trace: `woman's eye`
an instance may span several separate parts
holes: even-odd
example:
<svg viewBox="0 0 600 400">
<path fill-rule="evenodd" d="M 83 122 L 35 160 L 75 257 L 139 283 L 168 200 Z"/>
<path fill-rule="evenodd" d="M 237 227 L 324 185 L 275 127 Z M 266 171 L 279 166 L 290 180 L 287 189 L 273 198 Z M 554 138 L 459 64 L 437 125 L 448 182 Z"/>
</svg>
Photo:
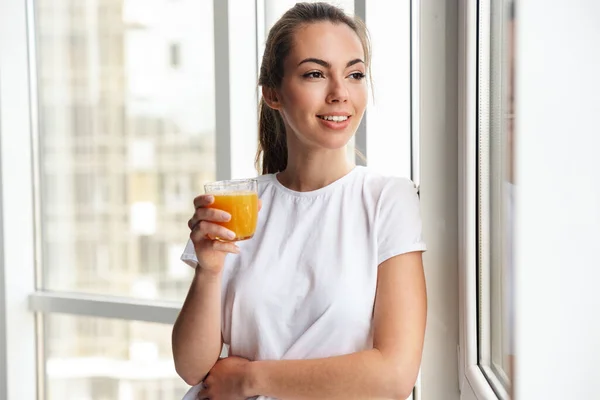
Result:
<svg viewBox="0 0 600 400">
<path fill-rule="evenodd" d="M 350 75 L 353 79 L 360 80 L 364 78 L 365 78 L 365 74 L 361 72 L 355 72 Z"/>
<path fill-rule="evenodd" d="M 313 72 L 309 72 L 303 75 L 306 78 L 315 78 L 313 79 L 323 78 L 323 74 L 321 72 L 317 71 L 311 71 Z"/>
</svg>

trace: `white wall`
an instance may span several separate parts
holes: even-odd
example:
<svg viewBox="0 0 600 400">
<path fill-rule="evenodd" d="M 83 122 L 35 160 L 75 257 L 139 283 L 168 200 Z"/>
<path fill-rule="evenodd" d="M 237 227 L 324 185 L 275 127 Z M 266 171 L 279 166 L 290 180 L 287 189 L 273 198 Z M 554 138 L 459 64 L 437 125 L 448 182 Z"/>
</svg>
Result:
<svg viewBox="0 0 600 400">
<path fill-rule="evenodd" d="M 517 2 L 516 117 L 517 182 L 516 203 L 516 378 L 516 399 L 597 399 L 600 391 L 600 253 L 597 249 L 600 244 L 600 124 L 600 3 L 596 0 L 573 0 L 566 2 L 539 0 Z"/>
<path fill-rule="evenodd" d="M 458 313 L 458 162 L 457 158 L 458 146 L 458 83 L 458 2 L 451 0 L 421 0 L 420 4 L 421 42 L 420 72 L 421 178 L 421 200 L 425 238 L 429 249 L 424 256 L 428 295 L 428 317 L 421 380 L 422 400 L 451 400 L 459 398 L 457 356 L 459 314 Z"/>
</svg>

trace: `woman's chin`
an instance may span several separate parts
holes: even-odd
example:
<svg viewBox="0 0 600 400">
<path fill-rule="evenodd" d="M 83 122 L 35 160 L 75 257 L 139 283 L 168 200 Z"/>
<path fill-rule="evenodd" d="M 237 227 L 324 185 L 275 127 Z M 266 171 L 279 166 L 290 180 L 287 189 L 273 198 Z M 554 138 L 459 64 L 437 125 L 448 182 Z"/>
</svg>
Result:
<svg viewBox="0 0 600 400">
<path fill-rule="evenodd" d="M 322 143 L 319 147 L 325 150 L 332 152 L 341 151 L 339 152 L 345 151 L 347 146 L 349 142 L 349 140 L 345 140 L 347 141 L 338 141 L 334 143 L 330 142 L 326 143 Z"/>
<path fill-rule="evenodd" d="M 322 131 L 318 129 L 312 131 L 311 135 L 300 135 L 298 138 L 299 142 L 311 148 L 333 151 L 340 150 L 340 151 L 344 150 L 354 135 L 354 131 L 350 129 L 339 131 Z"/>
<path fill-rule="evenodd" d="M 348 144 L 354 135 L 349 133 L 344 134 L 339 133 L 335 134 L 330 134 L 324 135 L 318 139 L 321 140 L 316 141 L 321 147 L 330 150 L 343 150 Z"/>
</svg>

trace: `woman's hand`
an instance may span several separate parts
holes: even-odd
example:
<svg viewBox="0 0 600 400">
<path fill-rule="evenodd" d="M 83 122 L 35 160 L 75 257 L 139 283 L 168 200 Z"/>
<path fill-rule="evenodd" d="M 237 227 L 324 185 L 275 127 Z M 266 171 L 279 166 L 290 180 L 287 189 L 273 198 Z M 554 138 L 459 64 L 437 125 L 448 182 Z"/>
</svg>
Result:
<svg viewBox="0 0 600 400">
<path fill-rule="evenodd" d="M 250 386 L 249 371 L 250 361 L 239 357 L 232 356 L 218 360 L 204 380 L 204 387 L 198 394 L 197 400 L 245 400 L 255 394 L 249 393 Z"/>
<path fill-rule="evenodd" d="M 212 239 L 216 237 L 227 238 L 235 238 L 235 233 L 217 223 L 222 222 L 226 222 L 231 219 L 231 215 L 224 211 L 209 207 L 214 201 L 214 196 L 210 195 L 200 195 L 194 199 L 195 212 L 192 217 L 188 222 L 188 226 L 191 230 L 190 237 L 194 245 L 199 266 L 202 270 L 211 274 L 218 275 L 221 271 L 224 265 L 225 257 L 227 253 L 239 254 L 239 248 L 234 242 L 223 242 Z M 258 205 L 258 210 L 262 209 L 262 202 L 259 198 Z"/>
<path fill-rule="evenodd" d="M 214 197 L 210 195 L 201 195 L 194 199 L 195 212 L 192 217 L 188 222 L 188 226 L 191 230 L 190 237 L 194 245 L 196 254 L 200 268 L 205 271 L 216 275 L 220 273 L 223 267 L 226 254 L 228 253 L 239 254 L 239 247 L 234 243 L 222 242 L 211 239 L 215 237 L 230 238 L 235 238 L 235 233 L 216 223 L 221 222 L 226 222 L 230 220 L 231 215 L 224 211 L 212 208 L 208 208 L 214 201 Z"/>
</svg>

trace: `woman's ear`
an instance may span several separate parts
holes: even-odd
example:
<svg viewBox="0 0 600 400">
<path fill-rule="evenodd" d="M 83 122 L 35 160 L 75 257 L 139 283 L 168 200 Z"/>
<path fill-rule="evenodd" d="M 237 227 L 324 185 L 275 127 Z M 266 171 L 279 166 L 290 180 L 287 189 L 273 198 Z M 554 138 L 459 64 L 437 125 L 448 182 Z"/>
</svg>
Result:
<svg viewBox="0 0 600 400">
<path fill-rule="evenodd" d="M 262 86 L 262 92 L 263 98 L 266 104 L 271 108 L 275 110 L 279 110 L 281 107 L 281 103 L 280 103 L 278 95 L 275 89 Z"/>
</svg>

